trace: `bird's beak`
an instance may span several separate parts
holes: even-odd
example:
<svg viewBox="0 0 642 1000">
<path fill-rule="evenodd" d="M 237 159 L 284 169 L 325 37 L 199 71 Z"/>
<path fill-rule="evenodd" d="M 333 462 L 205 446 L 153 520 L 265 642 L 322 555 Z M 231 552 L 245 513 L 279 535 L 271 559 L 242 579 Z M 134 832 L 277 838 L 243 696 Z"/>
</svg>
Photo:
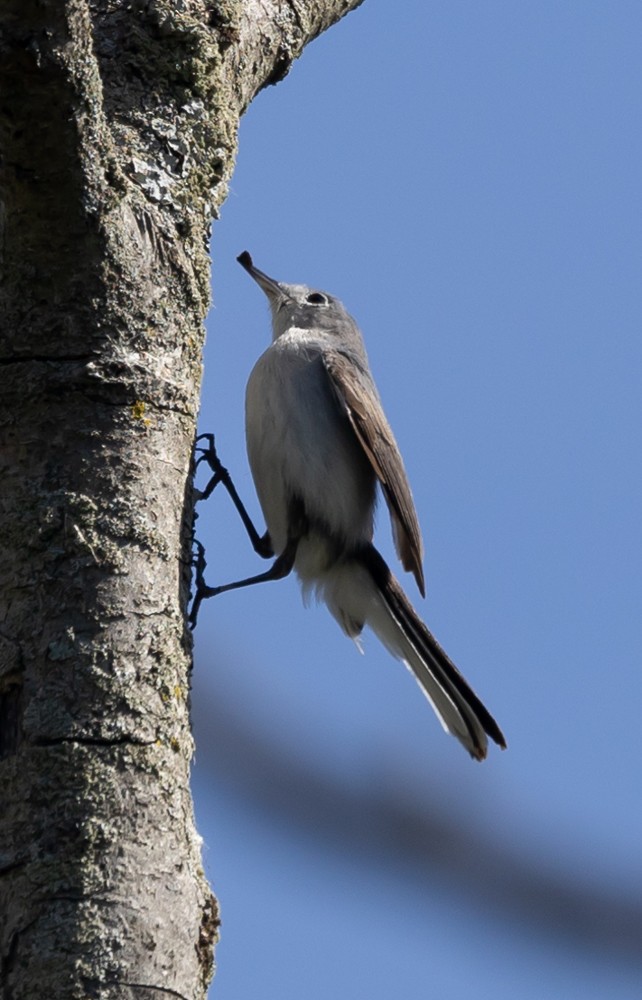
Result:
<svg viewBox="0 0 642 1000">
<path fill-rule="evenodd" d="M 268 276 L 253 265 L 251 256 L 248 251 L 243 251 L 236 259 L 258 284 L 268 297 L 271 305 L 276 306 L 282 301 L 289 297 L 280 283 Z"/>
</svg>

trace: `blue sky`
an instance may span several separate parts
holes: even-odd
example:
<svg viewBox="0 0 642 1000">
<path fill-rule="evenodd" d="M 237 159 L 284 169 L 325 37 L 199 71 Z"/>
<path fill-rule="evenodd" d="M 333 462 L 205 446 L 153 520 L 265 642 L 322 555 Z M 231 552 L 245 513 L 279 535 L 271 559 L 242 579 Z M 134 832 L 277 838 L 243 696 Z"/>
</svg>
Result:
<svg viewBox="0 0 642 1000">
<path fill-rule="evenodd" d="M 304 609 L 295 579 L 224 595 L 203 605 L 197 635 L 194 693 L 197 745 L 195 787 L 207 869 L 222 903 L 223 934 L 213 995 L 229 1000 L 251 996 L 381 998 L 468 997 L 528 997 L 638 998 L 642 984 L 642 962 L 596 946 L 589 933 L 559 933 L 553 888 L 569 879 L 642 910 L 642 819 L 639 753 L 642 627 L 641 321 L 642 7 L 636 3 L 406 2 L 368 1 L 306 50 L 285 81 L 259 95 L 242 122 L 238 163 L 213 239 L 213 305 L 208 324 L 201 430 L 215 430 L 220 453 L 262 529 L 245 455 L 242 405 L 247 376 L 270 337 L 267 303 L 234 258 L 248 248 L 258 266 L 280 280 L 311 284 L 339 296 L 360 323 L 385 407 L 404 455 L 424 533 L 427 601 L 420 600 L 411 577 L 402 580 L 417 608 L 504 728 L 510 748 L 477 765 L 444 733 L 408 673 L 368 636 L 362 658 L 323 608 Z M 259 757 L 270 747 L 357 802 L 381 792 L 447 818 L 466 844 L 479 844 L 550 878 L 550 904 L 537 927 L 494 897 L 467 892 L 467 875 L 478 862 L 468 848 L 446 870 L 436 861 L 416 871 L 401 842 L 360 853 L 354 841 L 292 817 L 278 787 L 264 786 Z M 261 570 L 225 495 L 216 494 L 199 510 L 198 533 L 208 548 L 208 581 L 223 582 Z M 392 564 L 389 524 L 381 509 L 376 542 Z M 234 725 L 225 748 L 218 744 L 226 717 Z"/>
</svg>

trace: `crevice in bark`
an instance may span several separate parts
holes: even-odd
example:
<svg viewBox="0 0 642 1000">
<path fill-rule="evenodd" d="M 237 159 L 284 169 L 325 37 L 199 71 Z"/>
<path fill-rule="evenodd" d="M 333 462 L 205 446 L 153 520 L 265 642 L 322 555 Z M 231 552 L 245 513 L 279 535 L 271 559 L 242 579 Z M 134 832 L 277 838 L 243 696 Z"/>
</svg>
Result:
<svg viewBox="0 0 642 1000">
<path fill-rule="evenodd" d="M 148 991 L 151 996 L 165 996 L 178 998 L 178 1000 L 190 1000 L 190 998 L 183 993 L 165 987 L 144 983 L 122 980 L 117 985 L 134 989 L 142 989 Z"/>
<path fill-rule="evenodd" d="M 117 737 L 87 737 L 79 735 L 74 736 L 35 740 L 32 744 L 37 747 L 53 747 L 62 746 L 66 744 L 99 747 L 119 747 L 123 746 L 140 747 L 147 747 L 155 745 L 157 741 L 156 739 L 136 739 L 129 735 L 124 735 Z"/>
<path fill-rule="evenodd" d="M 23 675 L 10 675 L 3 677 L 0 681 L 0 759 L 14 755 L 18 750 L 23 737 L 22 730 L 23 702 Z"/>
<path fill-rule="evenodd" d="M 52 364 L 71 362 L 88 362 L 96 359 L 100 355 L 96 354 L 77 355 L 18 355 L 11 357 L 0 357 L 0 365 L 6 366 L 33 363 L 54 363 Z"/>
</svg>

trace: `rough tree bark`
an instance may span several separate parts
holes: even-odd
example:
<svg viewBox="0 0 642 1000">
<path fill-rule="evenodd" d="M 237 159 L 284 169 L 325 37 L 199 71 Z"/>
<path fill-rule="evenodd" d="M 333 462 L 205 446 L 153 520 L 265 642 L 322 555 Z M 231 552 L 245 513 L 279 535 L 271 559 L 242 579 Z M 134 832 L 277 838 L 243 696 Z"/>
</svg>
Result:
<svg viewBox="0 0 642 1000">
<path fill-rule="evenodd" d="M 188 716 L 191 639 L 185 625 L 192 509 L 190 462 L 198 403 L 204 318 L 209 302 L 208 227 L 224 199 L 236 149 L 237 120 L 258 90 L 282 77 L 307 43 L 362 0 L 4 0 L 0 17 L 1 242 L 0 381 L 0 758 L 0 978 L 3 999 L 203 997 L 211 977 L 218 908 L 203 875 L 188 783 L 192 745 Z"/>
</svg>

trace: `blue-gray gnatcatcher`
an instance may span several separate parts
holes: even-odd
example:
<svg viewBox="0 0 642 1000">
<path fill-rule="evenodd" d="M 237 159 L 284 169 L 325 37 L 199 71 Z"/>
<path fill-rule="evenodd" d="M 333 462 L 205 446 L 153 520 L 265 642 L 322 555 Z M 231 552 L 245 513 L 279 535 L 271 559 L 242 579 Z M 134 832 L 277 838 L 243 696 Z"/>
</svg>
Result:
<svg viewBox="0 0 642 1000">
<path fill-rule="evenodd" d="M 395 546 L 403 567 L 413 573 L 420 591 L 424 594 L 421 533 L 404 465 L 371 375 L 360 330 L 340 302 L 329 294 L 304 286 L 279 283 L 256 268 L 246 251 L 237 259 L 267 295 L 272 314 L 273 340 L 251 371 L 246 394 L 246 431 L 249 462 L 268 532 L 262 539 L 244 517 L 255 547 L 262 555 L 277 555 L 267 573 L 214 589 L 201 584 L 197 600 L 236 587 L 283 577 L 294 568 L 305 592 L 313 591 L 323 600 L 345 633 L 356 641 L 367 624 L 395 657 L 403 661 L 411 670 L 445 728 L 459 740 L 475 760 L 486 758 L 488 736 L 503 749 L 506 745 L 500 728 L 416 613 L 381 555 L 372 544 L 377 482 L 389 507 Z"/>
</svg>

